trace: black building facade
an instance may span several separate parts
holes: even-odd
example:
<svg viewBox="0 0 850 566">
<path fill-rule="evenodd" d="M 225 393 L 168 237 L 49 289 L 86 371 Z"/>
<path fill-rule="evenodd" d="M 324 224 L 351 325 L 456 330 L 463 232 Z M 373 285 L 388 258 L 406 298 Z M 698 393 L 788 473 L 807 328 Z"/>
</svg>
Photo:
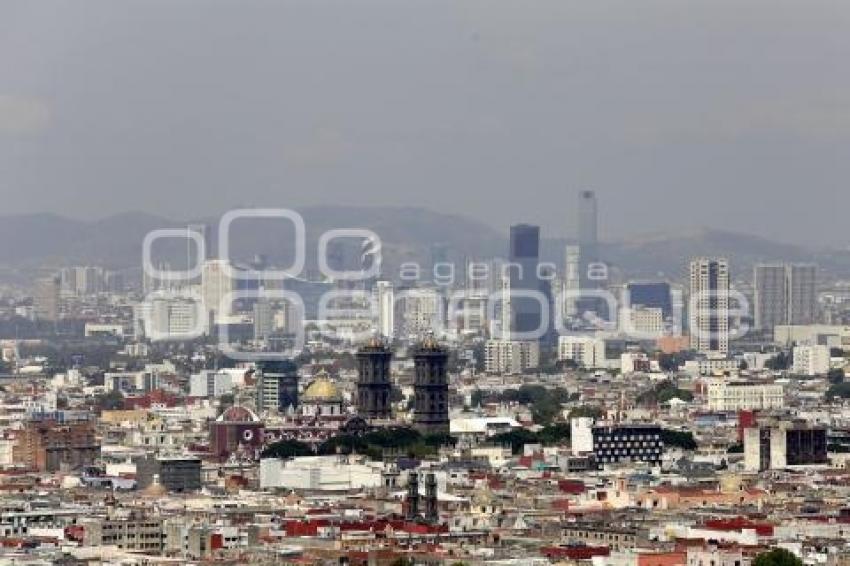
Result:
<svg viewBox="0 0 850 566">
<path fill-rule="evenodd" d="M 356 354 L 358 374 L 357 393 L 357 409 L 360 416 L 367 419 L 388 419 L 392 417 L 391 402 L 392 383 L 390 374 L 392 354 L 389 348 L 378 339 L 373 339 L 366 345 L 360 348 Z"/>
<path fill-rule="evenodd" d="M 655 465 L 660 465 L 664 450 L 664 445 L 661 435 L 661 428 L 653 425 L 613 425 L 611 426 L 597 426 L 592 429 L 593 441 L 593 450 L 596 462 L 600 468 L 607 464 L 622 462 L 644 462 Z"/>
<path fill-rule="evenodd" d="M 297 366 L 292 360 L 257 361 L 256 377 L 257 407 L 259 412 L 273 410 L 285 411 L 290 407 L 297 407 L 299 402 L 298 395 L 298 385 L 299 379 Z"/>
<path fill-rule="evenodd" d="M 414 352 L 414 427 L 423 434 L 449 433 L 449 397 L 447 368 L 448 352 L 433 339 L 428 338 L 418 346 Z"/>
</svg>

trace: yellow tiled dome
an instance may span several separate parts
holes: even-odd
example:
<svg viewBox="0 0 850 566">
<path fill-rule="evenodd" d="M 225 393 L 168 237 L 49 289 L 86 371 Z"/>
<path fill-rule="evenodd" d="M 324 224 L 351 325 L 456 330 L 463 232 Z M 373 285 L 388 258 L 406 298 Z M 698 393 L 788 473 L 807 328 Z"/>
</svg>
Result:
<svg viewBox="0 0 850 566">
<path fill-rule="evenodd" d="M 342 396 L 337 387 L 325 374 L 319 374 L 307 387 L 302 396 L 302 400 L 306 402 L 314 401 L 341 401 Z"/>
</svg>

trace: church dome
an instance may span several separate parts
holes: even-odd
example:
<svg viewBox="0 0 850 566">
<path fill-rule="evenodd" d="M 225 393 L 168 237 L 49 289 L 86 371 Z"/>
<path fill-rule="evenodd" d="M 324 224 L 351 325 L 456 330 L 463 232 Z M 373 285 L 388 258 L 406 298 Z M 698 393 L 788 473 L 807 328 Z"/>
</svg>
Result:
<svg viewBox="0 0 850 566">
<path fill-rule="evenodd" d="M 217 419 L 218 422 L 239 423 L 252 423 L 259 422 L 260 418 L 248 408 L 240 406 L 231 406 L 224 411 Z"/>
<path fill-rule="evenodd" d="M 307 387 L 301 397 L 301 400 L 308 403 L 313 402 L 342 402 L 342 396 L 336 385 L 323 373 L 318 375 Z"/>
</svg>

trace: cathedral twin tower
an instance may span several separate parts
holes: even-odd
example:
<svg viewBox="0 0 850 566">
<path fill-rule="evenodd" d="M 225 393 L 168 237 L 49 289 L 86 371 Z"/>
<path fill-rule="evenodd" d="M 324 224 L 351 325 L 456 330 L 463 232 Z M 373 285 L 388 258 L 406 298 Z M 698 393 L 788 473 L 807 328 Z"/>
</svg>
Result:
<svg viewBox="0 0 850 566">
<path fill-rule="evenodd" d="M 428 338 L 416 347 L 413 353 L 414 361 L 414 427 L 422 434 L 449 433 L 448 403 L 447 350 L 441 346 L 432 338 Z M 360 348 L 356 354 L 358 377 L 356 403 L 359 415 L 371 420 L 392 420 L 391 398 L 392 382 L 390 375 L 392 352 L 381 340 L 374 338 L 367 344 Z"/>
</svg>

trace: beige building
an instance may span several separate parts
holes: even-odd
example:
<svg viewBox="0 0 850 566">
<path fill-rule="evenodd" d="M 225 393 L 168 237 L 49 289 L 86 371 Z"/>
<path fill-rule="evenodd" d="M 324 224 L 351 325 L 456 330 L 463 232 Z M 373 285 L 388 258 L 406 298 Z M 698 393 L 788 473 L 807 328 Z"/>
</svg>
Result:
<svg viewBox="0 0 850 566">
<path fill-rule="evenodd" d="M 779 384 L 729 381 L 721 379 L 709 380 L 706 386 L 706 405 L 708 410 L 714 412 L 731 412 L 743 410 L 762 410 L 783 408 L 785 403 L 783 386 Z"/>
</svg>

